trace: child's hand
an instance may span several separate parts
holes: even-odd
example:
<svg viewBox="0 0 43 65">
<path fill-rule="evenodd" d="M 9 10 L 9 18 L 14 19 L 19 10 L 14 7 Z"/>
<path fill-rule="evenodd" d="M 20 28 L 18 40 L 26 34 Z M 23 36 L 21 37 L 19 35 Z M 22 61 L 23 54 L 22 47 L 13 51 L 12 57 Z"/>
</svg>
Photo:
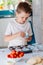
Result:
<svg viewBox="0 0 43 65">
<path fill-rule="evenodd" d="M 23 32 L 19 32 L 19 33 L 21 37 L 25 37 L 25 33 Z"/>
<path fill-rule="evenodd" d="M 30 42 L 32 40 L 32 36 L 29 36 L 29 38 L 25 38 L 26 43 L 27 42 Z"/>
</svg>

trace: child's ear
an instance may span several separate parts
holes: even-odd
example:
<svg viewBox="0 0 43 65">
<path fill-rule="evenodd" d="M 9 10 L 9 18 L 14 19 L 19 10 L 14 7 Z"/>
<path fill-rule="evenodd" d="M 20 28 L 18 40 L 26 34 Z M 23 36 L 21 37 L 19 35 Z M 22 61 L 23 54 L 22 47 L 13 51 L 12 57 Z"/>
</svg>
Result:
<svg viewBox="0 0 43 65">
<path fill-rule="evenodd" d="M 31 12 L 29 15 L 30 18 L 31 14 Z"/>
</svg>

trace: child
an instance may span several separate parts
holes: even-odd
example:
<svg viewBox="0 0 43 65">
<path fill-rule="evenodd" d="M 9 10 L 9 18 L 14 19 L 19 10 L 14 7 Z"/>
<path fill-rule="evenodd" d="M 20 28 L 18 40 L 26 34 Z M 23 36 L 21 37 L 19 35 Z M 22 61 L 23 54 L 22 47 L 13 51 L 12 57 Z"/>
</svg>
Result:
<svg viewBox="0 0 43 65">
<path fill-rule="evenodd" d="M 16 15 L 14 19 L 11 19 L 11 22 L 9 23 L 5 33 L 5 39 L 4 37 L 5 41 L 9 42 L 9 43 L 8 47 L 12 47 L 17 46 L 27 45 L 27 41 L 28 43 L 32 38 L 32 32 L 30 24 L 27 20 L 31 13 L 31 9 L 29 4 L 26 2 L 20 2 L 17 7 L 16 14 Z M 25 36 L 27 32 L 29 35 L 29 37 L 27 39 Z"/>
</svg>

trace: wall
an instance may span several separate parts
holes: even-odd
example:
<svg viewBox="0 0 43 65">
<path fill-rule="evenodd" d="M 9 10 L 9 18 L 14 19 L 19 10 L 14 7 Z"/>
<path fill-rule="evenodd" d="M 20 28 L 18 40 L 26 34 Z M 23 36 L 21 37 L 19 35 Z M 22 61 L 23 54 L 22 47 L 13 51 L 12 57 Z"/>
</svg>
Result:
<svg viewBox="0 0 43 65">
<path fill-rule="evenodd" d="M 41 5 L 41 25 L 42 23 L 41 28 L 42 26 L 41 30 L 42 28 L 42 34 L 41 32 L 42 36 L 41 39 L 42 37 L 42 44 L 43 42 L 43 0 L 42 0 Z"/>
<path fill-rule="evenodd" d="M 0 20 L 0 47 L 5 47 L 9 44 L 5 42 L 4 41 L 4 36 L 7 25 L 10 21 L 10 18 L 3 18 L 1 19 Z"/>
<path fill-rule="evenodd" d="M 42 10 L 43 6 L 42 7 L 43 3 L 42 1 L 43 1 L 43 0 L 37 0 L 33 0 L 33 25 L 35 34 L 36 42 L 41 43 L 43 43 L 42 39 L 43 40 L 42 36 L 43 38 L 42 34 L 43 36 L 42 32 L 43 34 L 42 27 L 43 29 L 42 20 L 41 15 L 43 17 L 41 13 L 43 12 L 43 8 Z"/>
</svg>

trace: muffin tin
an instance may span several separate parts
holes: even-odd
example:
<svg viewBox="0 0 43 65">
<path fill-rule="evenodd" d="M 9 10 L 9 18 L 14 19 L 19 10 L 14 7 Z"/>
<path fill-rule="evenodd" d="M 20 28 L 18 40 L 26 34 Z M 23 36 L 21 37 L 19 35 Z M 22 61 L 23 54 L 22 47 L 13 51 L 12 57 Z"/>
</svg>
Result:
<svg viewBox="0 0 43 65">
<path fill-rule="evenodd" d="M 28 45 L 23 45 L 25 46 L 21 46 L 11 47 L 8 49 L 12 50 L 21 51 L 25 53 L 31 53 L 32 51 L 31 44 L 30 46 Z"/>
</svg>

